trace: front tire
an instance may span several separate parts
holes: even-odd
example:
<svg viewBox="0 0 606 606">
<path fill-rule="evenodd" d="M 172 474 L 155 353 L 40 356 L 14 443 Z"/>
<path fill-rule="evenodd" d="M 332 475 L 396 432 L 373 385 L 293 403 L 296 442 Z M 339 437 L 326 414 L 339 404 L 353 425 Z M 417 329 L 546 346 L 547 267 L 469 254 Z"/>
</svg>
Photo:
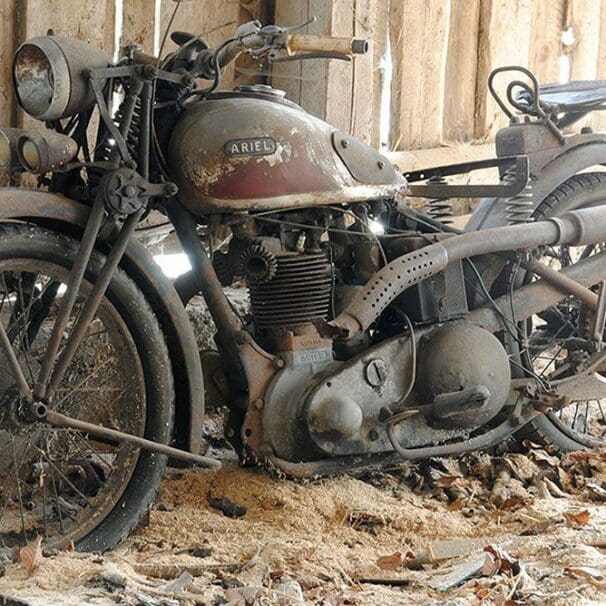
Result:
<svg viewBox="0 0 606 606">
<path fill-rule="evenodd" d="M 76 431 L 55 429 L 44 424 L 24 422 L 15 403 L 11 377 L 4 356 L 0 355 L 0 481 L 4 489 L 0 494 L 0 547 L 11 547 L 23 544 L 42 534 L 46 546 L 60 545 L 73 540 L 78 551 L 103 552 L 120 542 L 138 525 L 151 504 L 160 483 L 166 463 L 166 457 L 124 445 L 102 443 Z M 117 268 L 86 335 L 48 406 L 76 418 L 138 435 L 162 443 L 168 443 L 172 435 L 174 408 L 174 384 L 167 347 L 157 320 L 143 294 L 122 270 Z M 72 238 L 29 225 L 8 225 L 0 227 L 0 318 L 11 339 L 30 385 L 35 381 L 69 272 L 78 252 L 78 242 Z M 94 252 L 88 266 L 82 290 L 89 291 L 106 259 L 100 252 Z M 83 298 L 79 299 L 70 320 L 71 324 Z"/>
</svg>

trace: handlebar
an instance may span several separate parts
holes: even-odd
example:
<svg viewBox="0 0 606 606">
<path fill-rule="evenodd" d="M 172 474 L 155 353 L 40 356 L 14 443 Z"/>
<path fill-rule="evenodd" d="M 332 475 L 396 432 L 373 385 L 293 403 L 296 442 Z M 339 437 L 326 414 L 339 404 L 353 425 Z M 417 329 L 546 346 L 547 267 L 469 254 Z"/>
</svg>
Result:
<svg viewBox="0 0 606 606">
<path fill-rule="evenodd" d="M 257 52 L 264 52 L 268 54 L 271 60 L 280 60 L 280 51 L 287 57 L 304 58 L 308 55 L 315 58 L 324 54 L 329 58 L 337 54 L 344 58 L 367 53 L 369 49 L 369 40 L 355 38 L 292 34 L 283 35 L 279 41 L 277 40 L 275 46 L 269 46 L 266 36 L 256 33 L 234 40 L 219 48 L 218 55 L 218 63 L 221 69 L 225 67 L 242 53 L 249 50 L 253 56 Z"/>
<path fill-rule="evenodd" d="M 357 54 L 364 54 L 368 52 L 369 48 L 369 44 L 368 40 L 355 38 L 308 35 L 298 34 L 292 34 L 287 37 L 286 44 L 286 50 L 291 54 L 302 52 L 329 52 L 338 53 L 349 56 Z"/>
<path fill-rule="evenodd" d="M 256 58 L 267 57 L 270 62 L 287 61 L 315 58 L 332 58 L 350 60 L 353 55 L 359 55 L 367 53 L 369 49 L 369 40 L 355 38 L 297 34 L 292 32 L 311 23 L 313 19 L 296 28 L 286 28 L 273 25 L 263 26 L 256 20 L 239 26 L 233 39 L 227 40 L 214 49 L 208 48 L 205 43 L 193 35 L 180 33 L 179 43 L 185 37 L 178 50 L 170 59 L 171 69 L 184 70 L 193 78 L 201 78 L 214 80 L 213 88 L 201 92 L 207 92 L 215 89 L 221 71 L 241 54 L 245 52 Z M 132 57 L 138 63 L 157 64 L 153 58 L 139 51 L 135 51 Z M 196 47 L 199 43 L 203 48 Z"/>
</svg>

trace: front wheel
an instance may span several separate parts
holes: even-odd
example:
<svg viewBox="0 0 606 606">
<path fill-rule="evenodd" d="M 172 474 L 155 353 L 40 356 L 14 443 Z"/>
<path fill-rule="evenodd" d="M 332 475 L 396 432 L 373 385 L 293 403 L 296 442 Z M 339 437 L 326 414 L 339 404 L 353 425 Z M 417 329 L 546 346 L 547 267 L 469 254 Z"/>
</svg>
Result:
<svg viewBox="0 0 606 606">
<path fill-rule="evenodd" d="M 79 431 L 52 427 L 24 413 L 24 405 L 14 388 L 15 382 L 4 353 L 0 353 L 0 549 L 23 545 L 40 535 L 47 546 L 57 546 L 74 541 L 77 550 L 102 552 L 114 546 L 137 525 L 149 507 L 162 477 L 167 458 L 130 446 L 105 443 Z M 172 435 L 174 388 L 170 362 L 161 329 L 145 297 L 128 276 L 118 268 L 75 355 L 48 404 L 50 408 L 77 419 L 145 437 L 166 444 Z M 30 225 L 9 225 L 0 227 L 0 319 L 30 387 L 37 379 L 72 264 L 77 256 L 77 240 Z M 65 343 L 79 311 L 106 258 L 97 251 L 92 256 L 61 346 Z"/>
</svg>

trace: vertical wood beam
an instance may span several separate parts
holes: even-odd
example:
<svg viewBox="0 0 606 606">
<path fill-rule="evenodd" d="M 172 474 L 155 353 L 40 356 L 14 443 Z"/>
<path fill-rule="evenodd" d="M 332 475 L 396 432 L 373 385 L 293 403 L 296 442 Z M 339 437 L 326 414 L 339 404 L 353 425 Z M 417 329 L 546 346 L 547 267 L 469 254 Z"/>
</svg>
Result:
<svg viewBox="0 0 606 606">
<path fill-rule="evenodd" d="M 41 2 L 37 0 L 26 0 L 23 14 L 25 38 L 45 35 L 48 29 L 53 29 L 58 36 L 68 36 L 77 38 L 103 50 L 109 57 L 113 57 L 114 49 L 115 15 L 115 4 L 113 0 L 45 0 Z"/>
<path fill-rule="evenodd" d="M 185 31 L 202 37 L 213 47 L 231 37 L 238 27 L 240 15 L 240 5 L 239 0 L 183 0 L 178 7 L 175 18 L 171 26 L 171 31 Z M 161 41 L 177 4 L 172 0 L 162 0 L 160 14 L 160 21 L 158 25 L 160 30 Z M 221 81 L 221 88 L 228 89 L 233 88 L 234 76 L 234 67 L 232 63 L 225 71 Z M 176 49 L 175 45 L 168 36 L 163 55 Z"/>
<path fill-rule="evenodd" d="M 393 63 L 392 100 L 392 130 L 390 138 L 390 150 L 413 149 L 438 146 L 441 139 L 442 107 L 447 36 L 450 5 L 450 0 L 392 0 L 390 8 L 390 38 Z"/>
<path fill-rule="evenodd" d="M 0 5 L 0 39 L 2 43 L 0 47 L 0 126 L 14 126 L 16 118 L 16 108 L 12 80 L 12 59 L 17 43 L 17 0 L 4 0 Z M 0 187 L 8 184 L 10 177 L 8 173 L 0 171 Z"/>
<path fill-rule="evenodd" d="M 302 74 L 303 66 L 301 62 L 288 62 L 271 65 L 271 82 L 273 86 L 286 92 L 287 98 L 296 103 L 301 104 L 302 78 Z M 281 26 L 299 24 L 303 23 L 308 19 L 309 7 L 309 0 L 277 0 L 275 6 L 274 23 Z"/>
<path fill-rule="evenodd" d="M 540 83 L 553 83 L 558 82 L 560 74 L 560 57 L 562 53 L 562 34 L 565 26 L 566 16 L 566 0 L 534 0 L 532 19 L 530 47 L 529 52 L 529 67 L 537 77 Z"/>
<path fill-rule="evenodd" d="M 355 0 L 353 23 L 353 36 L 370 40 L 370 49 L 366 55 L 356 57 L 353 62 L 352 69 L 352 99 L 350 131 L 355 136 L 370 144 L 379 145 L 378 137 L 380 126 L 381 97 L 383 80 L 380 66 L 387 49 L 386 38 L 388 15 L 388 3 L 380 0 Z"/>
<path fill-rule="evenodd" d="M 480 0 L 452 0 L 450 13 L 444 86 L 443 93 L 444 97 L 442 141 L 450 143 L 466 142 L 474 138 L 475 119 L 474 112 L 478 64 L 478 41 L 480 22 Z"/>
<path fill-rule="evenodd" d="M 507 124 L 507 118 L 498 107 L 487 90 L 487 80 L 490 73 L 496 66 L 515 65 L 527 66 L 529 61 L 530 33 L 532 14 L 532 0 L 485 0 L 481 2 L 478 53 L 478 74 L 476 88 L 476 119 L 475 132 L 476 138 L 484 140 L 492 138 L 498 129 Z M 498 90 L 502 90 L 502 85 L 507 79 L 503 76 L 495 83 Z"/>
<path fill-rule="evenodd" d="M 0 5 L 0 39 L 2 42 L 0 45 L 0 125 L 5 126 L 10 126 L 14 124 L 15 101 L 12 82 L 12 59 L 17 43 L 17 4 L 16 0 L 4 0 Z"/>
<path fill-rule="evenodd" d="M 570 62 L 570 80 L 592 80 L 598 77 L 602 15 L 602 0 L 569 0 L 567 4 L 566 27 L 571 28 L 574 38 L 573 46 L 564 48 Z M 573 125 L 569 130 L 577 133 L 583 126 L 592 126 L 599 129 L 605 125 L 605 119 L 598 115 L 603 112 L 594 112 Z"/>
<path fill-rule="evenodd" d="M 566 25 L 572 29 L 575 41 L 569 54 L 570 60 L 570 80 L 577 80 L 593 79 L 597 77 L 599 46 L 600 44 L 601 0 L 570 0 L 568 4 L 568 9 Z"/>
<path fill-rule="evenodd" d="M 266 83 L 266 76 L 264 73 L 264 64 L 262 60 L 256 60 L 247 54 L 244 54 L 237 58 L 235 65 L 234 86 Z M 267 0 L 240 0 L 239 23 L 245 23 L 254 20 L 259 20 L 264 26 L 272 23 L 273 13 L 273 5 Z"/>
<path fill-rule="evenodd" d="M 142 46 L 144 51 L 149 54 L 153 54 L 154 50 L 155 26 L 155 2 L 152 0 L 123 0 L 123 13 L 122 30 L 120 38 L 120 47 L 133 42 Z"/>
<path fill-rule="evenodd" d="M 371 35 L 372 41 L 372 72 L 373 76 L 372 85 L 372 118 L 371 141 L 374 148 L 379 149 L 383 143 L 388 143 L 381 140 L 381 134 L 383 99 L 385 88 L 391 84 L 386 81 L 386 66 L 388 58 L 389 44 L 389 0 L 376 0 L 374 11 L 375 13 Z M 365 86 L 356 76 L 354 79 L 356 87 Z"/>
<path fill-rule="evenodd" d="M 324 65 L 320 65 L 321 69 L 327 69 L 325 119 L 335 127 L 350 134 L 353 126 L 352 110 L 353 110 L 354 63 L 361 59 L 363 64 L 369 57 L 357 57 L 351 62 L 324 59 L 320 60 Z M 354 15 L 356 8 L 356 0 L 333 0 L 331 13 L 327 25 L 327 34 L 332 36 L 353 37 L 354 33 Z"/>
</svg>

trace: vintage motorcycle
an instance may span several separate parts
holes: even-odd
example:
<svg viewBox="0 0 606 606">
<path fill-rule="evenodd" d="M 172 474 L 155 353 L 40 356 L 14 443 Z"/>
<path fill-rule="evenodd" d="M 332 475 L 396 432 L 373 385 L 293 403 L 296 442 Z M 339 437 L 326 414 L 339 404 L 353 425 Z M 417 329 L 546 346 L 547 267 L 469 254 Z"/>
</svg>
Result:
<svg viewBox="0 0 606 606">
<path fill-rule="evenodd" d="M 43 132 L 5 128 L 0 131 L 0 166 L 37 175 L 45 190 L 9 188 L 0 189 L 0 398 L 0 547 L 19 545 L 41 534 L 50 546 L 72 539 L 80 550 L 106 551 L 135 528 L 152 502 L 168 457 L 216 469 L 219 461 L 199 454 L 204 407 L 203 369 L 185 304 L 201 292 L 214 319 L 221 364 L 211 378 L 230 396 L 226 435 L 243 462 L 261 463 L 292 477 L 310 477 L 490 447 L 523 430 L 558 449 L 596 448 L 603 443 L 606 354 L 603 339 L 606 305 L 606 212 L 602 206 L 604 176 L 555 177 L 549 194 L 529 203 L 528 185 L 566 155 L 596 143 L 599 135 L 562 135 L 554 118 L 559 108 L 539 101 L 539 91 L 520 85 L 525 102 L 512 93 L 507 97 L 532 118 L 500 131 L 495 159 L 399 174 L 384 155 L 307 113 L 268 85 L 248 85 L 233 91 L 218 90 L 222 69 L 242 52 L 276 61 L 324 57 L 349 60 L 369 47 L 364 40 L 312 36 L 251 21 L 213 50 L 198 36 L 175 32 L 178 50 L 161 61 L 129 46 L 116 64 L 83 42 L 50 35 L 29 40 L 16 51 L 13 68 L 15 92 L 23 111 L 47 125 Z M 151 209 L 167 215 L 193 268 L 172 284 L 133 235 Z M 447 222 L 449 196 L 487 197 L 462 234 Z M 488 167 L 498 168 L 501 177 L 492 185 L 452 185 L 447 176 Z M 239 318 L 222 290 L 236 280 L 245 281 L 250 295 L 251 315 Z M 426 214 L 409 207 L 409 196 L 429 199 Z M 605 161 L 603 147 L 573 172 Z"/>
</svg>

